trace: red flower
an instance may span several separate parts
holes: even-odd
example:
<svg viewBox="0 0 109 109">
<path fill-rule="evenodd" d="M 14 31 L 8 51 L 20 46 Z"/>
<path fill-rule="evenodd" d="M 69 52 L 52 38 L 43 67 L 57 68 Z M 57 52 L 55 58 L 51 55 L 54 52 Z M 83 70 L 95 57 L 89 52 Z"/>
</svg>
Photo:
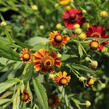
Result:
<svg viewBox="0 0 109 109">
<path fill-rule="evenodd" d="M 73 29 L 73 27 L 75 24 L 79 24 L 81 27 L 82 25 L 85 21 L 85 19 L 83 15 L 81 10 L 76 9 L 72 9 L 68 11 L 65 11 L 64 16 L 63 14 L 64 23 L 66 27 L 66 28 L 71 29 Z"/>
<path fill-rule="evenodd" d="M 103 49 L 106 44 L 108 44 L 108 41 L 105 41 L 101 43 L 100 44 L 99 50 L 103 50 Z"/>
<path fill-rule="evenodd" d="M 89 27 L 86 33 L 87 35 L 87 37 L 102 38 L 109 38 L 109 37 L 106 33 L 106 29 L 100 26 L 94 25 L 93 25 Z M 100 43 L 99 50 L 102 50 L 107 43 L 108 45 L 108 41 L 103 41 L 105 42 Z"/>
<path fill-rule="evenodd" d="M 108 38 L 108 35 L 106 33 L 106 29 L 100 26 L 95 25 L 91 25 L 88 29 L 86 33 L 87 35 L 87 37 L 91 37 L 102 38 Z"/>
</svg>

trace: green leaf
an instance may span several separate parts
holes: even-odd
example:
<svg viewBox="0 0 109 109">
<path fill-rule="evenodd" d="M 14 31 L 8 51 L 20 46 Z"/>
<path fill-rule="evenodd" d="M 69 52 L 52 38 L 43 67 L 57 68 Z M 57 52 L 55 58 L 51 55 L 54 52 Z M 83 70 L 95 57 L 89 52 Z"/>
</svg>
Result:
<svg viewBox="0 0 109 109">
<path fill-rule="evenodd" d="M 36 79 L 32 79 L 35 92 L 36 96 L 37 96 L 37 100 L 39 104 L 39 107 L 42 109 L 48 109 L 48 102 L 46 101 L 48 101 L 45 88 L 44 88 L 40 82 L 39 81 L 37 77 Z"/>
<path fill-rule="evenodd" d="M 92 73 L 96 72 L 87 67 L 83 65 L 77 64 L 73 64 L 72 67 L 73 68 L 77 70 L 80 70 L 91 73 Z"/>
<path fill-rule="evenodd" d="M 79 43 L 78 47 L 78 51 L 81 58 L 83 55 L 83 51 L 81 45 Z"/>
<path fill-rule="evenodd" d="M 0 105 L 2 105 L 2 104 L 12 101 L 9 99 L 0 99 Z"/>
<path fill-rule="evenodd" d="M 20 82 L 20 80 L 16 78 L 8 80 L 7 81 L 0 84 L 1 89 L 0 87 L 0 93 L 4 92 L 6 90 L 19 82 Z"/>
<path fill-rule="evenodd" d="M 33 46 L 40 43 L 41 45 L 41 43 L 45 43 L 49 41 L 47 38 L 37 37 L 32 37 L 34 38 L 30 38 L 27 42 L 29 45 Z"/>
<path fill-rule="evenodd" d="M 18 53 L 11 48 L 11 42 L 6 38 L 0 37 L 0 57 L 4 57 L 8 59 L 15 60 L 19 60 L 19 56 Z"/>
</svg>

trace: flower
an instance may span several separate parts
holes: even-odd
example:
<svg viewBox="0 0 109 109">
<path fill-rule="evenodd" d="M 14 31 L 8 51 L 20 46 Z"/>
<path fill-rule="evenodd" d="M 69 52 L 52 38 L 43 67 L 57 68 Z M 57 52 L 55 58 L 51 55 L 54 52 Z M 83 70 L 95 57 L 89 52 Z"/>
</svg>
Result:
<svg viewBox="0 0 109 109">
<path fill-rule="evenodd" d="M 55 75 L 54 79 L 54 83 L 55 81 L 59 86 L 63 86 L 68 85 L 69 81 L 70 83 L 71 77 L 70 75 L 69 77 L 65 71 L 62 73 L 63 72 L 59 72 Z"/>
<path fill-rule="evenodd" d="M 60 102 L 61 101 L 57 95 L 53 94 L 52 94 L 48 96 L 48 103 L 50 107 L 58 107 Z"/>
<path fill-rule="evenodd" d="M 58 23 L 56 26 L 57 29 L 62 29 L 63 27 L 61 23 Z"/>
<path fill-rule="evenodd" d="M 3 20 L 0 24 L 2 26 L 6 26 L 8 24 L 4 21 Z"/>
<path fill-rule="evenodd" d="M 44 25 L 40 25 L 39 28 L 42 30 L 44 30 Z"/>
<path fill-rule="evenodd" d="M 53 69 L 54 66 L 59 67 L 61 66 L 61 60 L 58 58 L 56 53 L 55 52 L 51 52 L 48 50 L 44 49 L 40 49 L 40 50 L 34 53 L 33 61 L 34 63 L 34 67 L 38 72 L 40 70 L 41 73 L 45 73 L 45 72 L 49 73 L 54 71 L 54 67 Z"/>
<path fill-rule="evenodd" d="M 100 16 L 104 18 L 108 16 L 108 12 L 106 11 L 101 11 L 100 14 Z"/>
<path fill-rule="evenodd" d="M 23 92 L 22 94 L 21 92 L 21 98 L 25 103 L 29 103 L 31 101 L 31 97 L 26 88 L 25 88 Z"/>
<path fill-rule="evenodd" d="M 81 34 L 82 33 L 82 29 L 80 28 L 76 29 L 75 30 L 76 35 L 77 34 Z"/>
<path fill-rule="evenodd" d="M 25 63 L 30 63 L 32 60 L 32 54 L 31 50 L 30 50 L 26 48 L 24 48 L 21 52 L 21 56 L 20 57 L 24 64 Z"/>
<path fill-rule="evenodd" d="M 74 29 L 73 28 L 75 24 L 79 24 L 81 27 L 82 25 L 85 21 L 85 19 L 83 15 L 81 10 L 75 9 L 70 9 L 72 10 L 65 11 L 63 16 L 64 22 L 64 26 L 65 24 L 66 28 L 70 29 Z"/>
<path fill-rule="evenodd" d="M 59 33 L 61 32 L 55 31 L 53 31 L 53 33 L 52 31 L 50 35 L 49 33 L 49 39 L 51 39 L 49 43 L 53 45 L 54 47 L 58 47 L 58 48 L 66 44 L 69 39 L 70 39 L 67 35 L 63 36 Z"/>
<path fill-rule="evenodd" d="M 75 24 L 74 27 L 74 29 L 79 29 L 80 27 L 80 25 L 79 24 Z"/>
<path fill-rule="evenodd" d="M 59 0 L 59 4 L 64 5 L 66 5 L 70 3 L 72 1 L 70 0 Z"/>
<path fill-rule="evenodd" d="M 86 30 L 90 27 L 90 24 L 87 22 L 85 22 L 82 26 L 83 29 Z"/>
<path fill-rule="evenodd" d="M 99 50 L 103 50 L 105 45 L 108 44 L 108 41 L 105 41 L 101 43 L 100 44 Z"/>
<path fill-rule="evenodd" d="M 100 38 L 108 38 L 108 35 L 106 33 L 106 29 L 100 26 L 95 25 L 91 25 L 88 29 L 86 33 L 87 35 L 87 37 Z"/>
<path fill-rule="evenodd" d="M 72 6 L 68 5 L 67 6 L 66 5 L 64 9 L 67 10 L 67 11 L 72 9 Z"/>
<path fill-rule="evenodd" d="M 90 76 L 87 80 L 86 86 L 92 86 L 95 82 L 95 78 L 91 77 Z"/>
<path fill-rule="evenodd" d="M 91 46 L 89 47 L 93 50 L 98 50 L 99 46 L 99 42 L 95 40 L 92 40 L 89 45 Z"/>
<path fill-rule="evenodd" d="M 90 107 L 91 106 L 91 102 L 87 100 L 85 103 L 86 107 Z"/>
<path fill-rule="evenodd" d="M 85 33 L 81 33 L 78 37 L 83 40 L 87 38 L 86 34 Z"/>
<path fill-rule="evenodd" d="M 32 10 L 38 10 L 38 9 L 37 5 L 33 5 L 31 6 Z"/>
<path fill-rule="evenodd" d="M 82 76 L 79 78 L 80 82 L 84 82 L 82 81 L 86 80 L 86 78 Z"/>
<path fill-rule="evenodd" d="M 90 68 L 95 69 L 98 67 L 98 62 L 95 60 L 91 60 L 91 62 L 89 64 Z"/>
</svg>

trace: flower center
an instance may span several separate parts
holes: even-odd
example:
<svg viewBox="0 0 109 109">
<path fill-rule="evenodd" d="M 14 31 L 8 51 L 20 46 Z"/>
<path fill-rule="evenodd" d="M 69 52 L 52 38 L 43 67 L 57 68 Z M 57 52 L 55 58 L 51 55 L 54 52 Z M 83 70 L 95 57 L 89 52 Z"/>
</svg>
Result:
<svg viewBox="0 0 109 109">
<path fill-rule="evenodd" d="M 58 36 L 55 36 L 54 40 L 58 43 L 61 43 L 62 41 L 62 36 L 60 35 L 56 35 Z"/>
<path fill-rule="evenodd" d="M 53 66 L 54 64 L 54 59 L 50 56 L 45 57 L 43 59 L 43 63 L 44 67 L 47 67 L 48 68 Z"/>
<path fill-rule="evenodd" d="M 24 56 L 24 60 L 29 60 L 30 59 L 30 55 L 26 53 L 27 54 L 24 54 L 23 58 Z"/>
<path fill-rule="evenodd" d="M 99 47 L 99 42 L 97 41 L 92 41 L 90 44 L 91 48 L 95 50 Z"/>
<path fill-rule="evenodd" d="M 91 37 L 97 37 L 97 38 L 101 37 L 100 33 L 96 32 L 95 32 L 91 34 Z"/>
<path fill-rule="evenodd" d="M 62 78 L 60 81 L 60 84 L 65 85 L 67 84 L 67 79 L 66 78 Z"/>
</svg>

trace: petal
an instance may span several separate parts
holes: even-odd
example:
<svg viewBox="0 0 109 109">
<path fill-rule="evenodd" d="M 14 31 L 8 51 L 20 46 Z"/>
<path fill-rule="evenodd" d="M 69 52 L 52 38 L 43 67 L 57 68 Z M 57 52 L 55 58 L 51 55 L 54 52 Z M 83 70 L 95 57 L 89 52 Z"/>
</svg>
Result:
<svg viewBox="0 0 109 109">
<path fill-rule="evenodd" d="M 37 70 L 35 71 L 39 71 L 41 68 L 41 64 L 37 63 L 35 63 L 34 68 Z"/>
<path fill-rule="evenodd" d="M 63 75 L 64 78 L 65 76 L 66 78 L 67 74 L 64 70 Z"/>
</svg>

